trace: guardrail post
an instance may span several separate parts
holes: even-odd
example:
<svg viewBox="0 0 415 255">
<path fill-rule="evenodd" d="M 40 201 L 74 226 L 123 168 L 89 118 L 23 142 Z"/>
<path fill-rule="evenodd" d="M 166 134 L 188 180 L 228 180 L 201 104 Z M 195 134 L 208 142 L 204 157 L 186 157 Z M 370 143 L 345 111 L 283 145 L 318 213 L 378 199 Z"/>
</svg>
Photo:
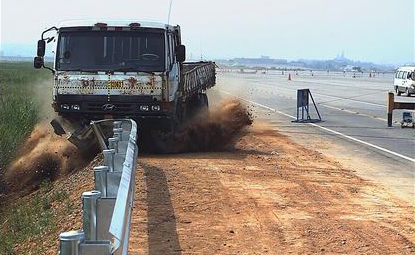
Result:
<svg viewBox="0 0 415 255">
<path fill-rule="evenodd" d="M 109 149 L 114 149 L 116 154 L 117 152 L 118 154 L 118 145 L 119 139 L 114 137 L 112 138 L 110 138 L 108 139 L 109 143 Z"/>
<path fill-rule="evenodd" d="M 78 231 L 74 231 L 64 232 L 59 235 L 60 243 L 60 255 L 78 255 L 79 253 L 79 244 L 85 240 L 85 235 L 83 231 L 79 230 Z"/>
<path fill-rule="evenodd" d="M 94 167 L 94 172 L 95 186 L 95 190 L 100 191 L 101 193 L 101 197 L 107 197 L 107 174 L 110 170 L 110 167 L 108 166 L 96 166 L 98 167 Z"/>
<path fill-rule="evenodd" d="M 103 150 L 103 165 L 109 167 L 109 171 L 113 172 L 114 170 L 114 163 L 115 149 L 110 149 L 108 150 Z"/>
<path fill-rule="evenodd" d="M 129 121 L 128 125 L 121 121 L 105 120 L 94 122 L 97 136 L 102 135 L 103 165 L 94 167 L 94 178 L 95 190 L 82 193 L 83 217 L 83 231 L 73 231 L 60 234 L 60 255 L 115 254 L 127 254 L 128 249 L 132 207 L 132 203 L 134 196 L 134 180 L 138 146 L 136 145 L 137 129 L 137 124 L 132 120 L 124 120 Z M 106 146 L 103 133 L 100 124 L 109 121 L 113 121 L 113 125 L 114 137 L 108 139 L 108 149 Z M 114 192 L 117 197 L 112 197 Z M 108 230 L 106 224 L 110 224 Z M 117 170 L 117 173 L 111 172 Z M 111 197 L 107 197 L 110 193 Z"/>
<path fill-rule="evenodd" d="M 85 233 L 85 239 L 88 240 L 96 240 L 97 238 L 97 201 L 101 196 L 101 191 L 97 191 L 93 190 L 95 191 L 90 191 L 82 193 L 83 205 L 83 229 Z"/>
</svg>

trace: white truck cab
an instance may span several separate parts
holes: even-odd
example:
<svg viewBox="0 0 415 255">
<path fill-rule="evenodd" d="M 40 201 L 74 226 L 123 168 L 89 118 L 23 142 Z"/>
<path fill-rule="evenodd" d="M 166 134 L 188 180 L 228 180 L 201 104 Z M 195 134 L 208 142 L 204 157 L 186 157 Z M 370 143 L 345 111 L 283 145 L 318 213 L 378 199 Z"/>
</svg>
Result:
<svg viewBox="0 0 415 255">
<path fill-rule="evenodd" d="M 397 95 L 400 96 L 403 92 L 406 96 L 410 96 L 411 94 L 415 94 L 415 67 L 401 67 L 396 71 L 394 79 L 394 89 Z"/>
<path fill-rule="evenodd" d="M 52 71 L 54 76 L 53 97 L 53 108 L 60 116 L 81 127 L 89 124 L 91 120 L 96 120 L 108 118 L 131 118 L 137 121 L 140 126 L 146 125 L 151 129 L 157 128 L 170 130 L 173 126 L 182 123 L 191 110 L 203 104 L 207 105 L 206 89 L 215 85 L 215 63 L 209 62 L 185 63 L 185 46 L 181 44 L 181 36 L 180 27 L 162 23 L 135 21 L 104 21 L 89 20 L 64 22 L 43 32 L 38 44 L 37 56 L 34 60 L 34 68 L 46 68 Z M 48 67 L 44 62 L 46 43 L 56 41 L 54 66 Z M 54 32 L 53 36 L 44 37 Z"/>
</svg>

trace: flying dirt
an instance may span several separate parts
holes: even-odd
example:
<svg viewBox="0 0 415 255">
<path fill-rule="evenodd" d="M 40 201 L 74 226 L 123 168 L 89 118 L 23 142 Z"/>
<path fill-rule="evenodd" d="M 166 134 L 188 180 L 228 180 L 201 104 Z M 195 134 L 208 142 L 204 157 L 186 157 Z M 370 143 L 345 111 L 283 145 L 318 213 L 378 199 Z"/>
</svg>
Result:
<svg viewBox="0 0 415 255">
<path fill-rule="evenodd" d="M 234 100 L 232 101 L 227 101 L 210 111 L 203 110 L 192 119 L 183 125 L 181 129 L 167 140 L 162 142 L 157 139 L 145 140 L 142 142 L 143 151 L 153 153 L 174 153 L 220 151 L 228 148 L 232 148 L 237 139 L 245 134 L 246 128 L 253 123 L 253 118 L 247 107 L 240 102 Z"/>
<path fill-rule="evenodd" d="M 54 181 L 61 176 L 64 176 L 87 165 L 96 155 L 97 151 L 89 152 L 79 150 L 64 137 L 55 135 L 53 131 L 45 122 L 36 126 L 23 146 L 18 156 L 12 163 L 5 175 L 5 180 L 9 190 L 13 191 L 23 189 L 31 189 L 35 188 L 44 180 Z M 210 151 L 218 151 L 232 147 L 237 139 L 245 134 L 247 125 L 249 126 L 253 123 L 252 116 L 246 106 L 237 101 L 229 101 L 223 103 L 218 107 L 209 112 L 205 111 L 200 112 L 196 117 L 185 124 L 178 133 L 172 136 L 168 143 L 156 146 L 156 142 L 152 139 L 141 143 L 144 152 L 159 153 L 176 153 Z"/>
<path fill-rule="evenodd" d="M 55 135 L 48 125 L 43 123 L 36 126 L 34 130 L 24 144 L 16 159 L 13 161 L 5 175 L 5 180 L 9 190 L 29 189 L 37 187 L 42 181 L 46 180 L 55 181 L 60 175 L 65 175 L 73 171 L 86 165 L 94 155 L 86 154 L 78 149 L 63 137 Z"/>
</svg>

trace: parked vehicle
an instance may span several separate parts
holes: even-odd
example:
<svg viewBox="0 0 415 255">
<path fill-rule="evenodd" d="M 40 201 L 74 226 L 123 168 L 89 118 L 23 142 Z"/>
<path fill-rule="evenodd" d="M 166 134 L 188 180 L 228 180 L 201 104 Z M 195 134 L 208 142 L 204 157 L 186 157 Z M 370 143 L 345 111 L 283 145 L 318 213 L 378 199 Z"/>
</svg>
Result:
<svg viewBox="0 0 415 255">
<path fill-rule="evenodd" d="M 207 89 L 215 85 L 215 62 L 203 62 L 185 63 L 185 46 L 181 44 L 181 34 L 180 27 L 151 22 L 105 22 L 79 21 L 61 23 L 60 27 L 53 27 L 43 32 L 38 44 L 37 57 L 34 58 L 34 67 L 39 68 L 43 67 L 51 70 L 54 75 L 53 98 L 53 108 L 62 117 L 76 127 L 75 133 L 89 124 L 91 120 L 125 118 L 133 118 L 142 130 L 161 131 L 165 133 L 173 132 L 199 108 L 208 107 Z M 47 67 L 44 63 L 45 48 L 46 44 L 52 41 L 56 42 L 54 67 Z M 65 129 L 56 120 L 51 123 L 59 134 Z M 53 31 L 57 34 L 46 39 L 44 35 Z"/>
<path fill-rule="evenodd" d="M 415 76 L 414 71 L 415 73 L 415 67 L 400 67 L 396 72 L 394 80 L 394 90 L 399 97 L 403 92 L 406 96 L 410 96 L 411 94 L 415 94 Z"/>
</svg>

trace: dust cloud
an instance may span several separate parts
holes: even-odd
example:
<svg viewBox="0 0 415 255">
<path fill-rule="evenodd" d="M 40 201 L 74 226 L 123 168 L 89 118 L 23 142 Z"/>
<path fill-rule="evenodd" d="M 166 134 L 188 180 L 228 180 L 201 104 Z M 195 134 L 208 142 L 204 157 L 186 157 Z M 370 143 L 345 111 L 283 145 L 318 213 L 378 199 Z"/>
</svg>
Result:
<svg viewBox="0 0 415 255">
<path fill-rule="evenodd" d="M 54 181 L 60 176 L 65 175 L 77 169 L 86 165 L 90 160 L 93 155 L 87 155 L 79 150 L 64 137 L 56 136 L 48 124 L 43 123 L 36 126 L 28 139 L 24 144 L 17 157 L 11 164 L 4 177 L 9 191 L 14 191 L 22 189 L 32 189 L 37 187 L 42 181 L 47 180 Z"/>
<path fill-rule="evenodd" d="M 46 123 L 43 122 L 36 127 L 22 147 L 17 157 L 11 164 L 4 177 L 9 191 L 26 190 L 31 190 L 37 188 L 42 181 L 47 180 L 53 181 L 60 177 L 86 166 L 98 151 L 94 152 L 86 152 L 78 149 L 63 136 L 59 136 L 55 135 L 52 128 Z M 239 137 L 245 134 L 246 128 L 252 124 L 252 116 L 246 106 L 237 101 L 229 101 L 223 103 L 218 107 L 209 112 L 204 111 L 188 122 L 175 134 L 170 136 L 167 141 L 160 142 L 156 139 L 152 139 L 150 144 L 146 144 L 144 151 L 154 153 L 174 153 L 218 151 L 232 147 Z"/>
<path fill-rule="evenodd" d="M 232 148 L 237 139 L 245 134 L 246 128 L 253 123 L 253 117 L 247 107 L 240 102 L 235 100 L 224 102 L 216 108 L 210 111 L 204 111 L 198 114 L 195 118 L 184 124 L 180 130 L 166 141 L 162 141 L 155 139 L 151 144 L 145 143 L 143 151 L 154 153 L 174 153 L 197 152 L 219 151 Z"/>
</svg>

